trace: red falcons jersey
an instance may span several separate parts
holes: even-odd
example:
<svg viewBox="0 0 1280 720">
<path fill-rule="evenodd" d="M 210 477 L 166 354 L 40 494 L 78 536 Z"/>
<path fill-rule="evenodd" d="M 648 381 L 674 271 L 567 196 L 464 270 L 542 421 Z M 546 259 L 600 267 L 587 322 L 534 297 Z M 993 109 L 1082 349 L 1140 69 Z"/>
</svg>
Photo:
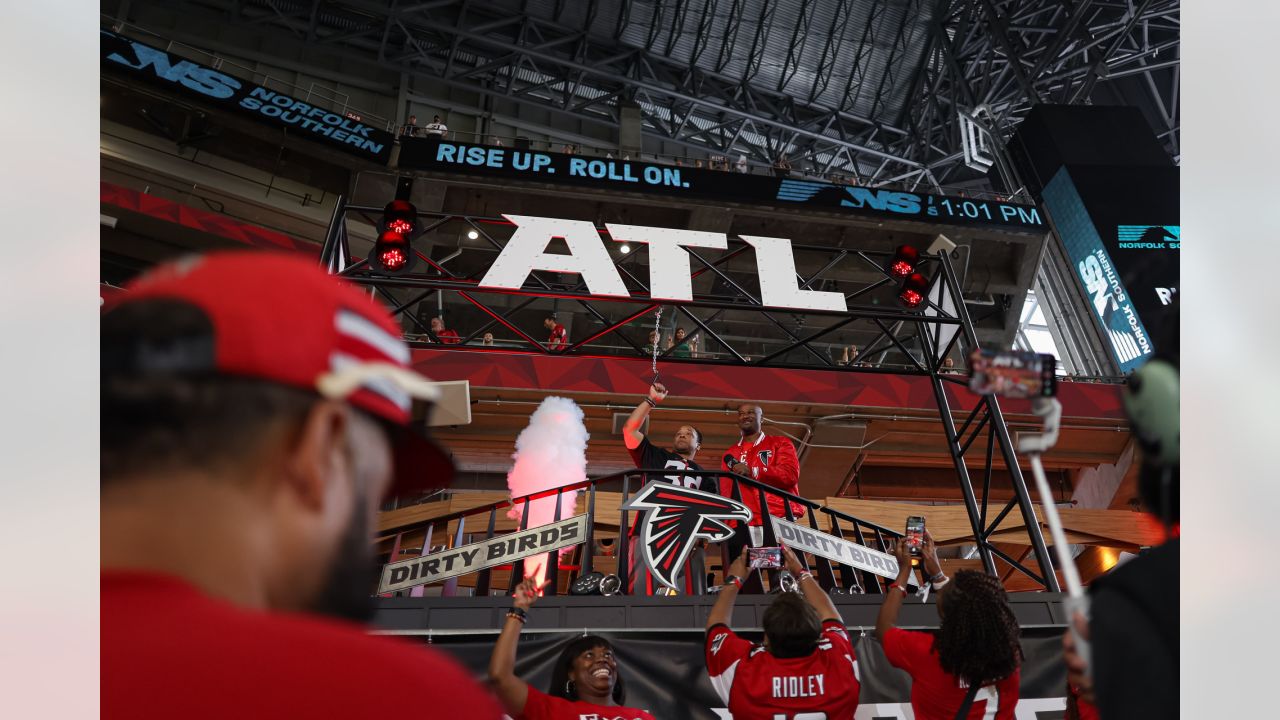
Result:
<svg viewBox="0 0 1280 720">
<path fill-rule="evenodd" d="M 558 351 L 565 349 L 568 344 L 568 340 L 567 331 L 563 325 L 556 323 L 553 328 L 547 342 L 549 350 Z"/>
<path fill-rule="evenodd" d="M 651 714 L 643 710 L 617 706 L 602 706 L 580 701 L 572 701 L 548 695 L 529 685 L 528 694 L 523 712 L 518 716 L 518 720 L 656 720 Z"/>
<path fill-rule="evenodd" d="M 853 720 L 857 709 L 860 688 L 854 651 L 844 626 L 839 621 L 824 621 L 817 649 L 808 656 L 782 659 L 774 657 L 760 645 L 753 645 L 722 624 L 714 626 L 708 631 L 705 652 L 711 683 L 735 720 L 775 720 L 780 716 L 788 719 L 813 717 L 828 720 Z"/>
<path fill-rule="evenodd" d="M 908 672 L 912 679 L 910 701 L 916 720 L 954 720 L 969 689 L 958 677 L 944 671 L 934 647 L 935 638 L 931 633 L 890 628 L 884 636 L 882 646 L 889 663 Z M 1012 720 L 1019 697 L 1020 671 L 1016 670 L 1009 677 L 979 689 L 967 715 L 967 720 Z"/>
<path fill-rule="evenodd" d="M 798 496 L 799 463 L 795 449 L 788 438 L 780 436 L 768 436 L 761 432 L 755 439 L 742 441 L 725 452 L 739 462 L 745 463 L 749 469 L 749 476 L 763 483 Z M 744 485 L 739 488 L 743 502 L 752 510 L 753 516 L 750 525 L 759 526 L 763 524 L 763 515 L 759 506 L 759 493 L 753 488 Z M 785 518 L 785 502 L 780 496 L 767 495 L 768 514 Z M 732 498 L 731 481 L 727 478 L 721 480 L 721 494 Z M 791 503 L 794 516 L 799 519 L 804 519 L 805 507 L 797 503 Z M 723 470 L 728 471 L 732 468 L 722 462 Z"/>
</svg>

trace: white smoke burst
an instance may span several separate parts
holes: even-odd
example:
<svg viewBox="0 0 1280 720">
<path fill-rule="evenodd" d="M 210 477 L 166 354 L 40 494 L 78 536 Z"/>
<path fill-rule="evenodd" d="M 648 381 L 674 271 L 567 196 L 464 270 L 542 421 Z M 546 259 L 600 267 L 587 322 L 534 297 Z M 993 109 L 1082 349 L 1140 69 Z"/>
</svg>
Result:
<svg viewBox="0 0 1280 720">
<path fill-rule="evenodd" d="M 589 435 L 584 423 L 584 413 L 571 399 L 548 396 L 531 415 L 528 425 L 517 438 L 513 466 L 506 479 L 513 498 L 586 481 L 586 451 Z M 531 528 L 554 522 L 557 499 L 552 495 L 529 502 L 529 514 L 527 526 Z M 525 577 L 535 576 L 541 581 L 545 576 L 545 554 L 525 559 Z M 577 497 L 581 490 L 564 492 L 561 502 L 561 520 L 575 515 Z M 524 516 L 524 502 L 510 508 L 508 516 L 518 521 Z"/>
</svg>

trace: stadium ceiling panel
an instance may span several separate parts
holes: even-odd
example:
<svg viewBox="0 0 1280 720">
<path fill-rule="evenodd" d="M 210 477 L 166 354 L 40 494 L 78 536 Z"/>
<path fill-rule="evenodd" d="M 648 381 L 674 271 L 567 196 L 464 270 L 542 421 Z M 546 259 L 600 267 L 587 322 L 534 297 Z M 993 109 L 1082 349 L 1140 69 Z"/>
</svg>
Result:
<svg viewBox="0 0 1280 720">
<path fill-rule="evenodd" d="M 1175 0 L 1100 1 L 1010 0 L 440 0 L 413 3 L 388 0 L 183 0 L 160 5 L 181 13 L 184 7 L 216 12 L 226 23 L 274 29 L 295 41 L 336 50 L 395 71 L 413 73 L 551 111 L 616 126 L 626 103 L 640 108 L 645 136 L 696 149 L 769 161 L 786 154 L 797 169 L 848 174 L 868 184 L 952 185 L 981 180 L 983 174 L 964 165 L 959 116 L 963 111 L 1005 138 L 1034 103 L 1134 104 L 1142 109 L 1175 160 L 1179 157 L 1179 3 Z"/>
</svg>

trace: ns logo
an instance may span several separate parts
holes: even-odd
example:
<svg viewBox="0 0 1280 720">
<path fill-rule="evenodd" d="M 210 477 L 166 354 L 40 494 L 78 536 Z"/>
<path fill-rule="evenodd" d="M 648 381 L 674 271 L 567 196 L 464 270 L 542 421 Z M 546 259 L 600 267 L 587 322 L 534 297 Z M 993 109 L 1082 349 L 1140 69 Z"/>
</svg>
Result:
<svg viewBox="0 0 1280 720">
<path fill-rule="evenodd" d="M 859 187 L 846 187 L 845 191 L 848 197 L 842 198 L 841 205 L 860 209 L 868 207 L 878 210 L 906 214 L 918 214 L 920 210 L 920 196 L 911 193 L 895 192 Z"/>
<path fill-rule="evenodd" d="M 157 78 L 181 85 L 189 89 L 215 99 L 225 99 L 233 97 L 242 86 L 240 81 L 210 68 L 185 60 L 174 63 L 175 57 L 166 52 L 106 31 L 100 31 L 104 41 L 112 41 L 121 46 L 121 50 L 106 56 L 107 60 L 137 71 L 146 71 L 149 67 Z"/>
</svg>

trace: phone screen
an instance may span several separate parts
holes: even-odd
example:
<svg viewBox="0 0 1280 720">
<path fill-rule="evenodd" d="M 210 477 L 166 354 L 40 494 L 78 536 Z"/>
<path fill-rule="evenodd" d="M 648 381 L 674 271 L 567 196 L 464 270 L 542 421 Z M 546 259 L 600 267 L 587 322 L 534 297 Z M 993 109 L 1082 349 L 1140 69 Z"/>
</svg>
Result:
<svg viewBox="0 0 1280 720">
<path fill-rule="evenodd" d="M 748 548 L 748 567 L 754 569 L 776 569 L 781 567 L 781 547 L 755 547 L 753 548 Z"/>
<path fill-rule="evenodd" d="M 908 518 L 905 533 L 905 539 L 908 544 L 912 556 L 917 557 L 921 556 L 924 539 L 925 525 L 925 519 L 920 516 L 912 516 Z"/>
<path fill-rule="evenodd" d="M 970 389 L 977 394 L 992 394 L 1003 397 L 1013 398 L 1050 397 L 1056 395 L 1056 359 L 1053 355 L 1022 351 L 1000 351 L 978 350 L 970 355 Z"/>
</svg>

